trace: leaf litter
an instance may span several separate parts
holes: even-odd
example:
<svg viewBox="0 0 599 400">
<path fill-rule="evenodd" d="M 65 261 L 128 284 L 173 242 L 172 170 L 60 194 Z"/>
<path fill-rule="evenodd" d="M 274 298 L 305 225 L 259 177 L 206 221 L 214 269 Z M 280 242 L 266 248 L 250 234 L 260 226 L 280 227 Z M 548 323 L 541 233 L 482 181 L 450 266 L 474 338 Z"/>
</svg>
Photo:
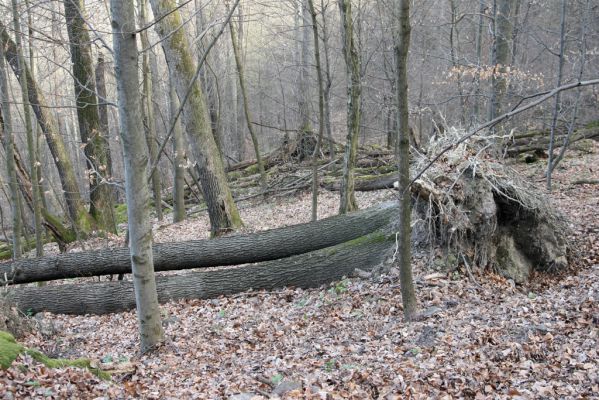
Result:
<svg viewBox="0 0 599 400">
<path fill-rule="evenodd" d="M 416 254 L 413 265 L 419 306 L 428 317 L 411 324 L 404 324 L 398 274 L 396 270 L 375 280 L 345 279 L 320 289 L 305 290 L 290 288 L 267 292 L 259 291 L 208 300 L 187 300 L 167 303 L 161 307 L 167 341 L 152 354 L 140 356 L 135 312 L 96 316 L 71 316 L 44 314 L 41 318 L 53 325 L 52 333 L 38 331 L 20 339 L 24 345 L 39 349 L 52 357 L 89 357 L 100 367 L 113 372 L 112 382 L 102 381 L 87 371 L 75 368 L 50 369 L 22 354 L 9 370 L 0 370 L 0 394 L 6 399 L 36 398 L 147 399 L 333 399 L 470 398 L 474 399 L 597 398 L 599 391 L 599 192 L 596 185 L 571 185 L 579 177 L 598 177 L 599 145 L 595 145 L 593 154 L 569 158 L 555 171 L 555 200 L 571 222 L 580 262 L 566 274 L 555 276 L 537 274 L 528 285 L 519 286 L 491 272 L 440 271 L 431 266 L 428 257 Z M 243 204 L 240 210 L 248 232 L 305 222 L 310 220 L 310 193 L 303 193 L 295 197 Z M 206 215 L 179 224 L 155 223 L 155 241 L 159 242 L 207 238 L 208 222 Z M 320 195 L 319 218 L 337 213 L 337 194 L 325 192 Z M 394 197 L 390 190 L 356 194 L 362 207 Z M 525 168 L 530 177 L 541 183 L 543 165 Z M 112 238 L 84 244 L 84 248 L 98 247 L 123 238 Z"/>
</svg>

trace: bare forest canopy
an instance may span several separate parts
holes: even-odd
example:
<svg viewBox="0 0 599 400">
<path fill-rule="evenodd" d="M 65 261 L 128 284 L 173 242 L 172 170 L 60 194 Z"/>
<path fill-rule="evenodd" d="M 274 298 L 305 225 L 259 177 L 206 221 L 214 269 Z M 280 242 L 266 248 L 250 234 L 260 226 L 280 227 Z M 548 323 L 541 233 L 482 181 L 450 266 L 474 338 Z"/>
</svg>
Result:
<svg viewBox="0 0 599 400">
<path fill-rule="evenodd" d="M 471 127 L 511 109 L 531 95 L 558 86 L 561 12 L 560 1 L 456 0 L 445 2 L 424 0 L 415 3 L 411 11 L 412 26 L 410 55 L 408 60 L 410 120 L 416 142 L 424 144 L 440 127 L 455 126 Z M 267 152 L 280 147 L 288 134 L 293 138 L 301 126 L 300 104 L 306 104 L 312 129 L 316 131 L 318 124 L 318 92 L 312 39 L 303 32 L 312 25 L 299 1 L 259 1 L 242 0 L 230 19 L 236 28 L 251 112 L 261 151 Z M 75 97 L 71 40 L 68 32 L 63 1 L 17 1 L 21 23 L 24 57 L 62 137 L 84 200 L 89 201 L 89 176 L 102 171 L 91 171 L 77 119 L 78 104 Z M 245 118 L 233 51 L 228 32 L 219 34 L 229 12 L 223 1 L 192 0 L 180 3 L 181 26 L 191 46 L 192 57 L 206 59 L 200 78 L 210 110 L 215 136 L 225 164 L 231 164 L 255 157 Z M 362 87 L 360 143 L 386 145 L 395 125 L 394 65 L 391 2 L 367 1 L 354 4 L 354 17 Z M 97 98 L 98 104 L 106 104 L 107 137 L 110 148 L 112 176 L 107 177 L 116 187 L 125 180 L 119 134 L 111 30 L 108 3 L 100 0 L 81 2 L 94 68 L 101 56 L 105 62 L 106 93 Z M 321 55 L 327 106 L 326 121 L 334 140 L 343 142 L 346 128 L 346 89 L 339 13 L 337 1 L 314 1 L 319 27 Z M 565 31 L 564 60 L 561 70 L 561 85 L 598 77 L 599 11 L 593 0 L 568 1 L 563 22 Z M 157 145 L 163 142 L 170 129 L 168 69 L 150 6 L 142 30 L 148 34 L 148 42 L 137 47 L 149 56 L 152 84 L 153 123 Z M 583 88 L 561 94 L 556 130 L 563 135 L 573 121 L 575 129 L 584 127 L 598 119 L 596 88 Z M 42 137 L 39 141 L 42 188 L 48 211 L 62 216 L 67 208 L 52 155 Z M 532 130 L 549 132 L 552 124 L 553 103 L 547 102 L 501 125 L 500 131 L 523 135 Z M 15 75 L 8 71 L 16 148 L 27 158 L 22 102 Z M 501 20 L 496 14 L 506 3 L 509 7 L 507 53 L 502 63 L 497 63 L 497 33 Z M 157 165 L 163 190 L 168 191 L 174 178 L 170 162 L 174 154 L 170 142 Z M 14 41 L 11 1 L 1 1 L 3 27 Z M 1 202 L 4 217 L 11 214 L 6 189 Z M 491 103 L 497 99 L 493 93 L 498 84 L 504 86 L 497 108 Z M 303 90 L 298 86 L 302 73 L 307 82 Z M 10 180 L 2 168 L 3 183 Z M 187 165 L 196 162 L 188 154 Z M 117 191 L 120 201 L 124 199 L 123 191 Z M 308 52 L 301 48 L 307 39 Z M 214 42 L 209 52 L 204 52 Z"/>
</svg>

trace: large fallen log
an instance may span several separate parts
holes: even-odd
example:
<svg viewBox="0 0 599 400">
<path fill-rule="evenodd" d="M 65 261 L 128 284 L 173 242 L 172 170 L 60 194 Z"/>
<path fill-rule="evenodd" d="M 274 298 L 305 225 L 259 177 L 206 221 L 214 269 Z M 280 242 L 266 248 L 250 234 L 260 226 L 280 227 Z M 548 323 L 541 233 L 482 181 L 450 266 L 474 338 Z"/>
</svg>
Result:
<svg viewBox="0 0 599 400">
<path fill-rule="evenodd" d="M 312 252 L 283 259 L 264 262 L 248 266 L 234 267 L 188 273 L 181 275 L 157 277 L 157 290 L 160 303 L 181 299 L 203 299 L 232 294 L 250 290 L 271 289 L 287 286 L 306 288 L 319 286 L 352 274 L 355 269 L 369 270 L 383 262 L 393 248 L 395 241 L 394 234 L 385 233 L 381 230 L 345 243 Z M 133 285 L 130 281 L 79 284 L 69 284 L 54 286 L 14 288 L 9 291 L 9 297 L 22 312 L 32 313 L 46 311 L 65 314 L 103 314 L 123 311 L 135 308 L 135 299 Z"/>
<path fill-rule="evenodd" d="M 396 211 L 394 204 L 390 202 L 354 213 L 327 218 L 319 221 L 270 230 L 251 234 L 237 235 L 206 240 L 156 244 L 153 246 L 155 271 L 161 271 L 243 264 L 277 259 L 321 249 L 349 241 L 373 232 L 389 223 L 390 218 Z M 26 259 L 0 264 L 0 284 L 15 284 L 78 277 L 131 273 L 129 248 L 116 248 L 103 250 L 58 255 L 34 259 Z"/>
<path fill-rule="evenodd" d="M 378 175 L 358 176 L 355 177 L 354 190 L 359 191 L 371 191 L 389 188 L 393 188 L 393 184 L 398 178 L 398 172 L 392 172 L 385 174 Z M 323 182 L 322 187 L 328 190 L 335 191 L 340 191 L 340 181 L 333 181 L 331 182 Z"/>
<path fill-rule="evenodd" d="M 535 131 L 536 132 L 521 135 L 514 138 L 515 143 L 510 146 L 507 151 L 508 155 L 516 155 L 524 152 L 528 152 L 540 150 L 547 150 L 550 139 L 548 133 L 541 132 Z M 595 127 L 583 128 L 574 131 L 568 141 L 570 145 L 581 140 L 599 138 L 599 128 Z M 556 135 L 554 142 L 554 146 L 555 148 L 563 146 L 567 135 Z M 530 140 L 524 140 L 530 138 Z"/>
</svg>

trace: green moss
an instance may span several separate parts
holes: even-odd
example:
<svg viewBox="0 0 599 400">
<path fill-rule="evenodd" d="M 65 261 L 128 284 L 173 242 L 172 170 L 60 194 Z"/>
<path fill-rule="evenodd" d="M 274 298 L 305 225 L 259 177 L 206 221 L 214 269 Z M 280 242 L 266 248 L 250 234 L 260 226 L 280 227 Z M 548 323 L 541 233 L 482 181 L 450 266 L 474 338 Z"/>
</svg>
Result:
<svg viewBox="0 0 599 400">
<path fill-rule="evenodd" d="M 354 239 L 343 243 L 339 245 L 333 246 L 329 249 L 327 255 L 331 256 L 335 254 L 340 251 L 346 251 L 346 249 L 364 245 L 368 244 L 381 243 L 386 241 L 391 240 L 391 236 L 387 235 L 383 232 L 379 230 L 379 231 L 374 232 Z"/>
<path fill-rule="evenodd" d="M 242 177 L 242 173 L 239 171 L 233 171 L 228 173 L 228 177 L 229 181 L 234 181 L 239 179 Z"/>
<path fill-rule="evenodd" d="M 246 175 L 253 175 L 259 173 L 259 168 L 257 164 L 253 164 L 244 169 Z"/>
<path fill-rule="evenodd" d="M 115 213 L 116 223 L 119 224 L 127 223 L 128 222 L 127 209 L 127 205 L 125 204 L 119 204 L 115 206 Z"/>
<path fill-rule="evenodd" d="M 4 331 L 0 331 L 0 366 L 2 369 L 6 369 L 10 367 L 12 363 L 22 351 L 23 351 L 24 347 L 16 342 L 15 338 L 9 333 Z"/>
<path fill-rule="evenodd" d="M 594 128 L 598 128 L 599 126 L 599 120 L 595 120 L 590 122 L 585 125 L 585 128 L 590 129 Z"/>
<path fill-rule="evenodd" d="M 102 379 L 106 380 L 110 380 L 110 374 L 92 366 L 90 359 L 80 358 L 75 360 L 59 359 L 53 359 L 34 349 L 27 348 L 17 343 L 13 335 L 5 331 L 0 331 L 0 367 L 6 369 L 10 367 L 15 359 L 23 352 L 29 355 L 34 359 L 50 368 L 73 367 L 87 369 L 95 375 Z"/>
</svg>

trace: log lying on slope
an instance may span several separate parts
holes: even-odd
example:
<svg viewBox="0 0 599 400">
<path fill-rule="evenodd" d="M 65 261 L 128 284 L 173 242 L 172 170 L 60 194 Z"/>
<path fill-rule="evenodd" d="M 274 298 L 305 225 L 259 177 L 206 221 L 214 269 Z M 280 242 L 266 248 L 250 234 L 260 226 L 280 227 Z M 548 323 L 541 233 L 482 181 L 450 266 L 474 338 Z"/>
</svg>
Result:
<svg viewBox="0 0 599 400">
<path fill-rule="evenodd" d="M 153 245 L 155 271 L 161 271 L 243 264 L 277 259 L 305 253 L 349 241 L 373 232 L 386 225 L 397 210 L 394 204 L 390 202 L 354 213 L 324 219 L 319 221 L 280 228 L 252 234 L 230 236 L 206 240 L 157 244 Z M 117 248 L 95 251 L 65 254 L 35 259 L 26 259 L 0 265 L 0 284 L 15 284 L 87 276 L 94 276 L 127 273 L 131 273 L 129 248 Z"/>
<path fill-rule="evenodd" d="M 379 231 L 342 244 L 308 253 L 247 266 L 226 268 L 188 273 L 182 275 L 157 277 L 157 290 L 160 303 L 181 299 L 203 299 L 232 294 L 250 290 L 271 289 L 287 286 L 306 288 L 319 286 L 351 274 L 356 269 L 369 270 L 383 262 L 394 246 L 395 236 L 386 232 Z M 54 286 L 14 288 L 8 294 L 21 311 L 31 313 L 45 311 L 64 314 L 102 314 L 125 311 L 135 308 L 135 299 L 133 285 L 130 281 L 81 284 L 69 284 Z"/>
</svg>

